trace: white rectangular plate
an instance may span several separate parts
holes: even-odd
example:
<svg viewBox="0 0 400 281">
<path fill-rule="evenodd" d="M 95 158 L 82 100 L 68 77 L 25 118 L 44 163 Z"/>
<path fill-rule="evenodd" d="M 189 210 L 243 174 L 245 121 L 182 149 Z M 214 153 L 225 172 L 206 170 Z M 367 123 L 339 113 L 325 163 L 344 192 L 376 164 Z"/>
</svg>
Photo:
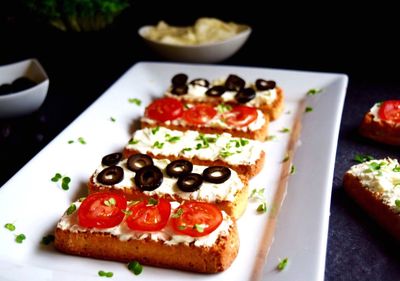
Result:
<svg viewBox="0 0 400 281">
<path fill-rule="evenodd" d="M 260 277 L 266 280 L 323 280 L 324 271 L 331 189 L 337 141 L 341 115 L 348 80 L 346 75 L 340 74 L 307 72 L 243 67 L 161 63 L 144 63 L 135 64 L 108 90 L 0 189 L 0 276 L 5 280 L 98 280 L 98 270 L 110 271 L 114 273 L 112 280 L 189 280 L 249 280 Z M 250 188 L 264 188 L 269 211 L 265 214 L 257 214 L 256 209 L 261 201 L 250 201 L 246 212 L 238 221 L 240 244 L 239 255 L 228 270 L 220 274 L 208 275 L 155 268 L 146 266 L 142 274 L 134 277 L 124 264 L 65 255 L 54 250 L 52 245 L 44 246 L 40 244 L 42 237 L 53 232 L 57 221 L 72 201 L 87 194 L 86 182 L 105 154 L 121 150 L 129 140 L 132 124 L 143 115 L 145 106 L 161 95 L 169 85 L 172 76 L 181 72 L 188 74 L 190 79 L 202 77 L 210 80 L 236 73 L 248 82 L 260 78 L 275 80 L 285 91 L 285 110 L 280 118 L 270 124 L 270 134 L 277 137 L 264 143 L 267 157 L 264 169 L 250 183 Z M 294 129 L 294 125 L 301 122 L 302 128 L 294 159 L 289 159 L 296 166 L 296 173 L 288 176 L 287 172 L 290 162 L 283 162 L 288 150 L 292 134 L 280 132 L 284 128 Z M 71 177 L 70 189 L 66 191 L 50 180 L 56 172 Z M 289 257 L 289 264 L 283 272 L 276 271 L 279 258 Z M 15 235 L 20 233 L 26 234 L 26 240 L 21 244 L 14 242 Z M 312 96 L 306 94 L 310 88 L 323 89 L 322 93 Z M 140 107 L 127 101 L 132 97 L 142 100 Z M 13 223 L 17 229 L 12 232 L 3 227 L 7 223 Z M 266 261 L 265 254 L 274 235 L 274 239 Z M 287 196 L 281 209 L 280 204 L 287 187 Z M 311 112 L 302 114 L 305 106 L 313 108 Z M 78 140 L 81 136 L 87 144 L 81 144 Z"/>
</svg>

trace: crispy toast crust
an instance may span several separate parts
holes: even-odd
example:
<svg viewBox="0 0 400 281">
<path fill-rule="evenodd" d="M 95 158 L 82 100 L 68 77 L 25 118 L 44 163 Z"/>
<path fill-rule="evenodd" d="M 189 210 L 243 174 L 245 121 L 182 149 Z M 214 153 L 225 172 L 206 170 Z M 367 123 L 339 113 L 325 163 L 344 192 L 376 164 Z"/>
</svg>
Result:
<svg viewBox="0 0 400 281">
<path fill-rule="evenodd" d="M 360 134 L 366 137 L 379 142 L 392 145 L 400 146 L 400 124 L 392 123 L 387 122 L 383 120 L 378 121 L 374 120 L 374 116 L 369 111 L 364 117 L 361 123 L 359 130 Z"/>
<path fill-rule="evenodd" d="M 205 273 L 216 273 L 226 270 L 232 263 L 236 257 L 239 249 L 239 240 L 235 222 L 231 227 L 228 235 L 219 237 L 214 245 L 210 247 L 180 244 L 174 245 L 169 245 L 165 244 L 161 241 L 156 241 L 149 239 L 138 240 L 134 239 L 123 241 L 110 234 L 98 232 L 74 232 L 57 228 L 55 234 L 55 246 L 57 250 L 69 254 L 82 256 L 99 259 L 112 260 L 123 262 L 129 262 L 135 260 L 145 265 L 184 270 Z"/>
<path fill-rule="evenodd" d="M 400 214 L 397 213 L 386 204 L 382 200 L 379 193 L 373 192 L 362 185 L 358 178 L 350 173 L 346 173 L 343 181 L 344 187 L 347 193 L 372 217 L 384 228 L 396 238 L 400 241 Z"/>
</svg>

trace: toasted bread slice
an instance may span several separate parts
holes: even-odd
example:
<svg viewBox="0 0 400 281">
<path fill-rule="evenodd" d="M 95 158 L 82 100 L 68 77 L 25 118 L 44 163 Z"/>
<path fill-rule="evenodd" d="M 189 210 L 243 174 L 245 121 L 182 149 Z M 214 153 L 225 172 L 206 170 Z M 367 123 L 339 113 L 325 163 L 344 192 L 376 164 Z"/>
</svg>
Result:
<svg viewBox="0 0 400 281">
<path fill-rule="evenodd" d="M 376 117 L 373 113 L 369 112 L 365 114 L 359 129 L 360 134 L 375 141 L 387 144 L 399 146 L 400 144 L 400 123 L 389 122 Z"/>
<path fill-rule="evenodd" d="M 236 223 L 224 213 L 222 224 L 210 234 L 202 237 L 192 237 L 180 234 L 177 238 L 167 230 L 163 230 L 156 232 L 139 232 L 131 230 L 126 226 L 124 221 L 118 226 L 106 229 L 86 228 L 79 225 L 76 211 L 71 215 L 64 214 L 57 226 L 55 233 L 55 247 L 60 251 L 69 254 L 99 259 L 111 260 L 123 262 L 137 261 L 145 265 L 205 273 L 215 273 L 227 270 L 236 257 L 239 249 L 239 240 Z"/>
<path fill-rule="evenodd" d="M 249 179 L 258 174 L 264 165 L 265 157 L 261 142 L 242 138 L 233 138 L 229 133 L 224 133 L 220 135 L 208 134 L 202 134 L 196 131 L 188 131 L 184 132 L 160 127 L 156 130 L 152 128 L 146 128 L 136 131 L 129 142 L 124 149 L 124 155 L 127 159 L 130 155 L 140 153 L 147 154 L 154 158 L 174 160 L 181 159 L 185 159 L 190 161 L 194 164 L 207 166 L 216 165 L 221 165 L 226 166 L 234 170 L 239 174 Z M 163 144 L 162 148 L 153 145 L 158 142 Z"/>
<path fill-rule="evenodd" d="M 360 206 L 384 228 L 396 238 L 400 241 L 400 192 L 399 188 L 400 180 L 400 167 L 397 160 L 387 159 L 381 160 L 372 160 L 352 167 L 344 176 L 343 184 L 346 191 Z"/>
<path fill-rule="evenodd" d="M 231 175 L 228 180 L 220 184 L 203 182 L 199 190 L 192 192 L 185 192 L 180 190 L 177 186 L 177 179 L 169 176 L 165 173 L 165 168 L 171 161 L 167 159 L 153 159 L 154 165 L 160 168 L 164 176 L 162 184 L 156 189 L 152 191 L 142 191 L 136 185 L 134 179 L 135 173 L 127 168 L 127 160 L 125 159 L 116 164 L 124 170 L 123 178 L 120 183 L 107 185 L 99 182 L 97 178 L 101 171 L 108 167 L 101 165 L 93 174 L 88 181 L 89 192 L 112 191 L 124 194 L 128 200 L 135 200 L 148 198 L 149 196 L 161 197 L 180 202 L 187 200 L 193 200 L 202 201 L 215 204 L 229 215 L 236 219 L 240 217 L 246 209 L 249 195 L 248 186 L 248 180 L 244 177 L 240 177 L 235 171 L 231 170 Z M 193 165 L 193 172 L 201 174 L 207 166 Z"/>
</svg>

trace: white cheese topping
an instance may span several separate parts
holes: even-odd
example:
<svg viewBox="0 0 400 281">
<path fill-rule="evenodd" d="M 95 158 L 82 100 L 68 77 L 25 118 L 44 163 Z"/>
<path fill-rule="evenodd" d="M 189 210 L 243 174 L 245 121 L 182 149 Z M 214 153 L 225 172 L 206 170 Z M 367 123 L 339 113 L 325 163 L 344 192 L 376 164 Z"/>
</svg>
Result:
<svg viewBox="0 0 400 281">
<path fill-rule="evenodd" d="M 208 89 L 214 86 L 221 85 L 225 85 L 226 78 L 225 78 L 215 80 L 210 84 L 209 88 L 197 85 L 188 84 L 188 90 L 187 94 L 181 96 L 177 96 L 171 93 L 171 88 L 169 88 L 165 94 L 167 96 L 176 98 L 182 100 L 201 102 L 206 102 L 214 98 L 208 97 L 205 93 Z M 277 98 L 277 93 L 276 88 L 274 89 L 262 91 L 257 90 L 254 84 L 247 83 L 246 87 L 252 87 L 256 92 L 256 97 L 245 104 L 245 105 L 250 106 L 258 107 L 267 105 L 271 105 Z M 233 91 L 227 91 L 222 94 L 221 98 L 225 102 L 236 102 L 235 97 L 237 92 Z"/>
<path fill-rule="evenodd" d="M 143 191 L 143 193 L 149 196 L 155 195 L 162 196 L 169 195 L 173 198 L 180 198 L 184 200 L 196 200 L 216 203 L 214 202 L 226 201 L 233 202 L 235 198 L 236 193 L 242 189 L 244 185 L 235 171 L 231 170 L 231 175 L 229 179 L 221 184 L 210 183 L 204 181 L 199 190 L 192 192 L 182 192 L 177 186 L 177 179 L 168 176 L 165 171 L 166 166 L 172 161 L 153 159 L 154 165 L 161 169 L 164 175 L 162 184 L 156 189 L 152 191 Z M 136 189 L 134 181 L 135 173 L 127 168 L 127 160 L 125 159 L 118 164 L 118 166 L 122 167 L 124 171 L 124 176 L 122 181 L 116 184 L 112 185 L 115 188 L 121 188 Z M 106 187 L 107 186 L 97 181 L 97 175 L 106 167 L 102 165 L 94 172 L 94 183 L 99 186 Z M 208 166 L 193 165 L 193 173 L 197 173 L 202 174 L 203 170 Z"/>
<path fill-rule="evenodd" d="M 255 131 L 260 129 L 266 124 L 266 120 L 263 114 L 260 110 L 257 110 L 257 118 L 247 126 L 239 127 L 225 123 L 221 117 L 221 114 L 216 114 L 213 119 L 212 119 L 205 124 L 198 125 L 199 128 L 203 127 L 214 128 L 218 128 L 226 130 L 234 130 L 246 132 L 249 131 Z M 171 125 L 180 126 L 187 126 L 188 124 L 183 118 L 179 118 L 174 120 L 164 122 L 167 126 Z M 152 119 L 146 117 L 142 117 L 140 121 L 147 123 L 151 125 L 158 123 L 158 122 Z"/>
<path fill-rule="evenodd" d="M 386 158 L 381 160 L 373 160 L 353 166 L 349 171 L 352 175 L 358 178 L 363 186 L 373 192 L 379 193 L 384 203 L 391 207 L 395 211 L 400 213 L 400 207 L 395 203 L 400 201 L 400 166 L 397 160 L 395 159 Z"/>
<path fill-rule="evenodd" d="M 374 116 L 373 120 L 376 121 L 382 121 L 379 117 L 378 112 L 380 107 L 380 103 L 376 103 L 370 110 L 370 113 Z"/>
<path fill-rule="evenodd" d="M 200 134 L 199 132 L 190 130 L 183 132 L 175 130 L 171 130 L 161 126 L 157 131 L 152 128 L 145 128 L 137 131 L 132 135 L 132 140 L 125 149 L 136 150 L 144 154 L 150 152 L 156 155 L 183 157 L 189 159 L 195 157 L 204 160 L 221 160 L 230 165 L 250 165 L 255 164 L 260 157 L 263 150 L 261 142 L 258 141 L 232 137 L 230 133 L 224 133 L 220 135 L 210 134 Z M 162 148 L 153 146 L 157 142 L 163 144 Z"/>
<path fill-rule="evenodd" d="M 188 245 L 193 242 L 194 245 L 198 247 L 210 247 L 215 244 L 218 238 L 226 236 L 229 234 L 229 229 L 233 223 L 229 216 L 222 210 L 223 220 L 216 230 L 209 234 L 201 237 L 193 237 L 185 235 L 177 235 L 169 224 L 163 229 L 159 231 L 149 232 L 143 232 L 131 230 L 126 224 L 125 220 L 115 227 L 103 229 L 95 228 L 89 228 L 80 226 L 78 220 L 78 211 L 76 211 L 70 215 L 65 213 L 58 223 L 57 228 L 64 230 L 68 230 L 72 232 L 106 233 L 117 237 L 122 241 L 127 241 L 131 239 L 143 240 L 144 239 L 149 238 L 154 241 L 164 241 L 165 244 L 170 245 L 184 244 Z M 171 202 L 171 213 L 180 206 L 178 202 Z M 78 210 L 81 202 L 74 202 L 74 203 Z"/>
</svg>

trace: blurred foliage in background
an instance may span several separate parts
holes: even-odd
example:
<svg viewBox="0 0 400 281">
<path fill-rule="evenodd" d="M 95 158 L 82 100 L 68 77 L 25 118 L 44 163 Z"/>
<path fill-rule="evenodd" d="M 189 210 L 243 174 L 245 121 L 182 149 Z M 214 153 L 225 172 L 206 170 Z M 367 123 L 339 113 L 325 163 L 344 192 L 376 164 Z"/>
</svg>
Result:
<svg viewBox="0 0 400 281">
<path fill-rule="evenodd" d="M 79 32 L 82 31 L 94 31 L 99 30 L 112 23 L 116 16 L 120 14 L 125 9 L 130 6 L 130 0 L 23 0 L 24 5 L 33 13 L 42 20 L 46 21 L 59 29 L 66 31 L 70 30 Z"/>
</svg>

